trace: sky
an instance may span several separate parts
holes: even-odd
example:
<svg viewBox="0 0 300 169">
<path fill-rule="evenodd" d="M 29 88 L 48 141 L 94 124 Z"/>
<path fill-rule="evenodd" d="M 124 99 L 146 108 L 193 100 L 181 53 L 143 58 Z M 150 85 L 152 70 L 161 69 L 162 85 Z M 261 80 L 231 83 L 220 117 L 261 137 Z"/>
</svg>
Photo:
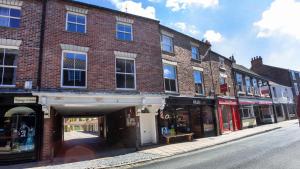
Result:
<svg viewBox="0 0 300 169">
<path fill-rule="evenodd" d="M 238 63 L 250 68 L 251 64 L 251 58 L 258 56 L 262 56 L 264 64 L 296 70 L 300 71 L 300 53 L 298 49 L 300 48 L 300 0 L 205 0 L 113 0 L 76 0 L 83 2 L 105 7 L 146 17 L 159 20 L 161 24 L 170 27 L 200 40 L 204 39 L 211 42 L 213 50 L 226 57 L 233 55 Z"/>
</svg>

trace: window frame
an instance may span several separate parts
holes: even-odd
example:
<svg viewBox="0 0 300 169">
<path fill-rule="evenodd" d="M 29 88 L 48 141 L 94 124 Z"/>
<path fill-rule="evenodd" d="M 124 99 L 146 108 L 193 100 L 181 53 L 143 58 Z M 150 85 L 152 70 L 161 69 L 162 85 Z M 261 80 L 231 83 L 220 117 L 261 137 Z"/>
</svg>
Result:
<svg viewBox="0 0 300 169">
<path fill-rule="evenodd" d="M 242 92 L 241 93 L 245 92 L 244 89 L 245 91 L 244 86 L 243 75 L 239 73 L 237 73 L 235 74 L 236 78 L 235 76 L 236 80 L 237 83 L 236 84 L 238 87 L 238 92 Z M 239 86 L 238 76 L 242 77 L 240 78 L 241 80 L 241 91 L 239 88 L 240 84 Z"/>
<path fill-rule="evenodd" d="M 178 82 L 177 77 L 178 79 L 177 72 L 177 66 L 175 65 L 164 63 L 163 64 L 163 69 L 164 71 L 164 66 L 166 65 L 174 67 L 175 75 L 175 83 L 176 91 L 174 91 L 166 90 L 166 88 L 165 79 L 174 80 L 174 79 L 165 78 L 164 72 L 163 72 L 164 86 L 164 91 L 167 93 L 178 93 L 179 91 L 178 86 Z"/>
<path fill-rule="evenodd" d="M 10 28 L 14 28 L 16 29 L 21 27 L 21 18 L 22 16 L 21 7 L 16 6 L 12 6 L 8 5 L 0 4 L 0 7 L 4 8 L 8 8 L 9 10 L 9 16 L 4 15 L 0 15 L 0 17 L 7 18 L 9 18 L 9 24 L 10 26 L 10 21 L 11 17 L 13 19 L 19 19 L 19 27 L 2 26 L 0 26 L 1 27 Z M 20 10 L 20 17 L 16 17 L 10 16 L 10 13 L 11 9 Z"/>
<path fill-rule="evenodd" d="M 84 52 L 73 51 L 69 50 L 64 50 L 62 51 L 61 62 L 61 88 L 79 89 L 86 89 L 87 87 L 87 81 L 88 83 L 87 79 L 88 63 L 88 54 Z M 85 73 L 85 86 L 74 86 L 76 85 L 71 86 L 67 86 L 63 85 L 63 70 L 65 69 L 72 70 L 76 70 L 78 69 L 74 69 L 64 68 L 64 53 L 82 54 L 84 54 L 86 58 Z M 75 79 L 75 76 L 74 77 Z"/>
<path fill-rule="evenodd" d="M 161 51 L 169 53 L 174 53 L 174 41 L 173 37 L 163 34 L 162 33 L 160 37 L 161 41 Z M 171 39 L 172 44 L 170 46 L 172 50 L 173 51 L 165 51 L 163 47 L 163 45 L 166 43 L 163 43 L 163 36 L 164 36 Z"/>
<path fill-rule="evenodd" d="M 18 66 L 19 65 L 13 66 L 5 66 L 3 61 L 3 65 L 0 65 L 1 68 L 2 66 L 3 70 L 0 81 L 1 82 L 0 84 L 0 88 L 15 88 L 16 86 L 16 84 L 8 85 L 3 85 L 3 78 L 4 72 L 4 68 L 15 68 L 15 72 L 17 70 Z M 19 51 L 19 48 L 17 47 L 8 46 L 4 46 L 0 45 L 0 48 L 4 49 L 4 51 L 7 49 L 14 49 Z M 17 72 L 14 78 L 14 79 L 16 83 L 17 76 Z M 17 58 L 19 55 L 18 53 L 18 55 Z M 16 57 L 15 59 L 17 59 Z"/>
<path fill-rule="evenodd" d="M 202 89 L 202 93 L 200 93 L 196 92 L 196 90 L 195 91 L 196 94 L 199 95 L 203 95 L 201 96 L 205 95 L 204 86 L 204 81 L 203 72 L 199 70 L 193 70 L 194 85 L 196 89 L 196 87 L 195 77 L 194 74 L 195 72 L 199 72 L 201 76 L 201 80 L 202 84 L 201 82 Z"/>
<path fill-rule="evenodd" d="M 221 57 L 219 57 L 219 67 L 221 68 L 225 68 L 225 59 Z"/>
<path fill-rule="evenodd" d="M 119 57 L 115 57 L 115 86 L 116 90 L 136 90 L 137 88 L 137 81 L 136 76 L 137 78 L 136 73 L 137 73 L 136 70 L 136 63 L 135 58 Z M 117 79 L 116 77 L 117 73 L 122 74 L 131 74 L 133 73 L 128 73 L 124 72 L 124 73 L 121 72 L 117 72 L 117 59 L 129 60 L 133 60 L 134 64 L 134 88 L 118 88 L 117 85 Z M 126 78 L 125 80 L 125 85 L 126 83 Z M 126 69 L 125 70 L 126 72 Z"/>
<path fill-rule="evenodd" d="M 116 34 L 117 35 L 115 35 L 117 40 L 119 40 L 129 42 L 133 42 L 134 41 L 133 32 L 133 24 L 131 23 L 129 23 L 117 21 L 116 24 L 115 28 Z M 118 31 L 118 24 L 126 25 L 131 27 L 131 33 L 130 31 L 131 36 L 131 40 L 119 39 L 118 36 L 118 32 L 122 32 L 123 33 L 128 34 L 128 32 L 122 31 Z"/>
<path fill-rule="evenodd" d="M 200 57 L 199 47 L 195 46 L 196 45 L 191 45 L 191 53 L 192 57 L 191 55 L 192 59 L 196 60 L 201 61 L 201 55 Z M 197 50 L 197 54 L 198 58 L 196 57 L 197 58 L 193 58 L 193 53 L 194 55 L 193 51 L 193 47 L 194 48 Z"/>
<path fill-rule="evenodd" d="M 77 33 L 81 33 L 86 34 L 87 32 L 87 15 L 79 13 L 68 11 L 67 11 L 66 15 L 66 19 L 65 30 L 68 32 Z M 72 22 L 68 21 L 68 16 L 69 14 L 81 16 L 85 17 L 85 24 L 78 23 L 76 22 Z M 74 31 L 69 31 L 68 28 L 68 24 L 69 22 L 73 24 L 80 25 L 84 25 L 85 27 L 85 31 L 83 32 L 78 32 L 77 30 L 73 32 Z"/>
<path fill-rule="evenodd" d="M 251 77 L 247 76 L 245 76 L 245 81 L 246 91 L 247 95 L 253 95 L 253 92 L 251 91 L 252 85 L 251 86 L 252 82 Z M 249 81 L 249 87 L 247 84 L 247 78 Z M 248 93 L 248 86 L 250 90 Z"/>
</svg>

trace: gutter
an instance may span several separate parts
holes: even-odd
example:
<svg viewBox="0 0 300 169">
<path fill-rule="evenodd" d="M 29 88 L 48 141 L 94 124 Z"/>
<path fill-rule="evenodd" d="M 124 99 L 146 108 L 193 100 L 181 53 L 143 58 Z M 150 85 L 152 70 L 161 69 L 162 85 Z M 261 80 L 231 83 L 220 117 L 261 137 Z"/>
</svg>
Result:
<svg viewBox="0 0 300 169">
<path fill-rule="evenodd" d="M 38 63 L 37 82 L 37 91 L 40 91 L 41 89 L 42 67 L 43 61 L 44 45 L 45 30 L 46 14 L 47 4 L 47 0 L 43 0 L 42 9 L 42 17 L 40 31 L 41 29 L 40 38 L 40 43 L 39 48 L 40 48 L 39 52 Z"/>
</svg>

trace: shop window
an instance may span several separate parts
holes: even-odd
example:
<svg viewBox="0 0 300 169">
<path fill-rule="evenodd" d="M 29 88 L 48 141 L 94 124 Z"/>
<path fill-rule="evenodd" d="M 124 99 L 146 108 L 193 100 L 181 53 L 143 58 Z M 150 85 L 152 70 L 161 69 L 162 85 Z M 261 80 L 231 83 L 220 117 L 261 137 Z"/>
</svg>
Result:
<svg viewBox="0 0 300 169">
<path fill-rule="evenodd" d="M 241 112 L 242 119 L 245 119 L 254 117 L 254 114 L 251 106 L 244 106 L 240 108 L 240 112 Z"/>
<path fill-rule="evenodd" d="M 35 111 L 27 107 L 16 107 L 9 110 L 0 116 L 0 154 L 10 154 L 29 152 L 34 152 L 36 148 L 35 138 L 36 134 L 36 115 Z"/>
<path fill-rule="evenodd" d="M 172 53 L 174 52 L 173 47 L 173 38 L 166 35 L 161 35 L 161 45 L 162 51 L 163 51 L 167 52 Z"/>
<path fill-rule="evenodd" d="M 176 71 L 176 67 L 172 65 L 169 65 L 165 64 L 164 67 L 164 74 L 165 90 L 168 92 L 177 92 L 177 80 Z"/>
<path fill-rule="evenodd" d="M 200 71 L 194 70 L 194 77 L 195 87 L 195 91 L 198 95 L 199 94 L 203 95 L 204 93 L 203 77 L 202 72 Z"/>
<path fill-rule="evenodd" d="M 15 86 L 16 71 L 17 65 L 18 50 L 14 49 L 10 49 L 0 48 L 0 86 Z"/>
<path fill-rule="evenodd" d="M 243 79 L 241 74 L 236 73 L 236 79 L 237 85 L 237 89 L 239 92 L 243 92 Z"/>
<path fill-rule="evenodd" d="M 192 46 L 191 49 L 192 55 L 192 59 L 198 60 L 202 59 L 200 57 L 200 55 L 198 47 L 194 46 Z"/>
<path fill-rule="evenodd" d="M 67 18 L 66 29 L 67 31 L 71 32 L 86 33 L 86 15 L 84 15 L 73 13 L 68 12 L 67 14 Z"/>
<path fill-rule="evenodd" d="M 250 77 L 246 76 L 245 78 L 246 86 L 246 90 L 247 94 L 252 94 L 251 86 L 251 82 Z"/>
<path fill-rule="evenodd" d="M 0 26 L 7 27 L 15 28 L 19 28 L 20 27 L 20 23 L 21 11 L 22 10 L 18 9 L 7 7 L 0 6 Z"/>
<path fill-rule="evenodd" d="M 130 59 L 125 59 L 117 58 L 116 61 L 116 80 L 117 88 L 120 89 L 135 89 L 135 61 Z"/>
<path fill-rule="evenodd" d="M 132 24 L 130 24 L 118 22 L 116 25 L 116 36 L 118 40 L 131 41 L 133 40 L 132 29 Z"/>
<path fill-rule="evenodd" d="M 79 53 L 63 52 L 63 58 L 62 77 L 62 86 L 65 87 L 86 87 L 86 71 L 87 59 L 87 55 L 84 53 Z"/>
</svg>

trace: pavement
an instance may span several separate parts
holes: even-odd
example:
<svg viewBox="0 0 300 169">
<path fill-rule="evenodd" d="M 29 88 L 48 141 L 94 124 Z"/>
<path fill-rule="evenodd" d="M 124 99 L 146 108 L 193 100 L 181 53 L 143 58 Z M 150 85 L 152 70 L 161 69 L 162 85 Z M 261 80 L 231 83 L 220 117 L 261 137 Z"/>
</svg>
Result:
<svg viewBox="0 0 300 169">
<path fill-rule="evenodd" d="M 291 126 L 298 126 L 295 128 L 299 129 L 298 120 L 291 120 L 273 124 L 265 125 L 253 128 L 247 129 L 242 130 L 229 133 L 219 136 L 206 138 L 196 139 L 191 142 L 183 142 L 174 144 L 164 145 L 159 145 L 150 147 L 146 147 L 139 151 L 122 155 L 102 158 L 91 160 L 70 163 L 62 164 L 52 164 L 45 166 L 41 163 L 37 164 L 26 164 L 20 165 L 10 166 L 10 168 L 44 168 L 55 169 L 84 168 L 130 168 L 136 165 L 144 164 L 148 162 L 158 161 L 170 158 L 175 156 L 192 153 L 201 150 L 214 147 L 235 141 L 252 136 L 260 134 L 279 129 L 283 129 L 287 128 Z M 253 152 L 254 157 L 259 152 L 264 150 L 262 147 L 258 146 L 261 149 L 257 149 L 258 152 Z M 239 158 L 244 158 L 249 156 L 249 154 L 245 154 L 237 156 Z M 257 141 L 255 145 L 261 145 Z M 244 148 L 248 148 L 247 144 L 245 144 Z M 232 163 L 232 161 L 227 161 L 228 163 Z M 224 152 L 224 156 L 226 156 L 226 152 Z M 192 168 L 196 167 L 197 166 L 192 166 Z M 166 168 L 172 168 L 171 166 Z"/>
<path fill-rule="evenodd" d="M 217 168 L 226 169 L 300 169 L 300 129 L 298 124 L 291 124 L 290 126 L 262 134 L 231 142 L 220 145 L 183 154 L 180 155 L 176 155 L 152 162 L 149 162 L 136 165 L 127 166 L 126 168 L 153 169 L 170 169 L 168 168 L 177 169 L 219 169 Z"/>
</svg>

